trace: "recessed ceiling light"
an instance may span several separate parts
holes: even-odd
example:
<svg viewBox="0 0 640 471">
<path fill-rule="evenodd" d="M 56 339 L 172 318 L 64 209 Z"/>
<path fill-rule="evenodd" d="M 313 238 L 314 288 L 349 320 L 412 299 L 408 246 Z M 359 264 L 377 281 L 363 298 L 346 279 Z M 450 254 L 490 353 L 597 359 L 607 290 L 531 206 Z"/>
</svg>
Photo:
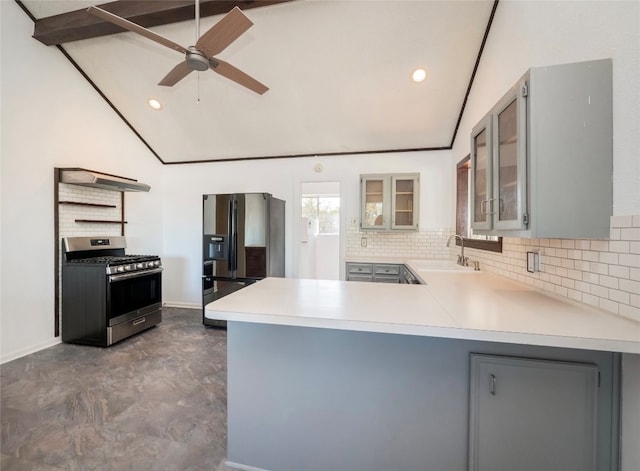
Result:
<svg viewBox="0 0 640 471">
<path fill-rule="evenodd" d="M 162 109 L 162 105 L 160 101 L 154 98 L 150 98 L 148 101 L 148 105 L 154 110 L 160 110 Z"/>
<path fill-rule="evenodd" d="M 426 69 L 422 68 L 416 68 L 412 73 L 412 79 L 415 83 L 419 83 L 424 81 L 426 79 L 427 73 Z"/>
</svg>

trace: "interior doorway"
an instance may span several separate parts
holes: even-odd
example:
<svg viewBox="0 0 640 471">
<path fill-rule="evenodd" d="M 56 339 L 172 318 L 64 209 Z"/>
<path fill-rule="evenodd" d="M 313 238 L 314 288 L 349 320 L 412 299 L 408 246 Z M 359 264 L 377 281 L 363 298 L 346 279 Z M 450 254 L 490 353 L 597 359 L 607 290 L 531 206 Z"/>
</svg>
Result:
<svg viewBox="0 0 640 471">
<path fill-rule="evenodd" d="M 301 193 L 299 221 L 298 254 L 298 278 L 336 280 L 340 279 L 340 211 L 341 207 L 340 182 L 302 182 L 301 187 Z"/>
</svg>

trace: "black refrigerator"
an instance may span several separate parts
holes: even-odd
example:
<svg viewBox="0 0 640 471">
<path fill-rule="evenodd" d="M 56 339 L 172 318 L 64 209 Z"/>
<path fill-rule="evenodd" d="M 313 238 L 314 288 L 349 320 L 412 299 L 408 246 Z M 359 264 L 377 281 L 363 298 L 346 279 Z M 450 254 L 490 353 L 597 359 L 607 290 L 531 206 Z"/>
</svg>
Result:
<svg viewBox="0 0 640 471">
<path fill-rule="evenodd" d="M 204 314 L 205 306 L 215 300 L 239 290 L 246 286 L 266 277 L 284 277 L 285 271 L 285 202 L 267 193 L 240 193 L 238 194 L 215 194 L 203 195 L 203 272 L 202 276 L 203 298 L 203 324 L 209 326 L 226 327 L 225 321 L 207 319 Z"/>
</svg>

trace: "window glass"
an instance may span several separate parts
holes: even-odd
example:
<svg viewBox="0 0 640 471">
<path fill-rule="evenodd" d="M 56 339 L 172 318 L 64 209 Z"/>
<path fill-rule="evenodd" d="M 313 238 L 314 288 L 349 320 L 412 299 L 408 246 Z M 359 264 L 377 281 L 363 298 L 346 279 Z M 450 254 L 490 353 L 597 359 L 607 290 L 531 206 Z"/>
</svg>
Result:
<svg viewBox="0 0 640 471">
<path fill-rule="evenodd" d="M 301 216 L 307 218 L 312 221 L 317 221 L 317 234 L 339 234 L 340 196 L 326 196 L 302 195 L 302 212 Z"/>
</svg>

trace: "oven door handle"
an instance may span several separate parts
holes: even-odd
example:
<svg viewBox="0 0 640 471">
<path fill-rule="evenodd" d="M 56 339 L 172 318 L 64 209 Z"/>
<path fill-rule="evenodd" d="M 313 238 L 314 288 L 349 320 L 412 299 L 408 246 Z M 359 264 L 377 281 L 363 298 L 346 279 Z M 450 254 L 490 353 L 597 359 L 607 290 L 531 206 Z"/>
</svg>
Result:
<svg viewBox="0 0 640 471">
<path fill-rule="evenodd" d="M 121 274 L 111 275 L 109 277 L 109 282 L 115 282 L 129 279 L 142 276 L 154 274 L 162 272 L 164 268 L 160 267 L 152 269 Z"/>
</svg>

